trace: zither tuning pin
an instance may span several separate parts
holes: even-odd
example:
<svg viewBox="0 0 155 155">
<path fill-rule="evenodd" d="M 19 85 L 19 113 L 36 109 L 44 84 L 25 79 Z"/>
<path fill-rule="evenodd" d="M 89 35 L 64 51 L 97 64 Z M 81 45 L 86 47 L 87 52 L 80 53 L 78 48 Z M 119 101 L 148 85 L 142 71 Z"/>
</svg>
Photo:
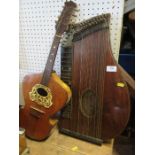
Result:
<svg viewBox="0 0 155 155">
<path fill-rule="evenodd" d="M 57 16 L 58 21 L 59 20 L 60 16 L 61 15 Z"/>
<path fill-rule="evenodd" d="M 71 24 L 74 25 L 75 23 L 75 21 L 72 21 Z"/>
<path fill-rule="evenodd" d="M 79 12 L 81 10 L 79 9 L 74 9 L 74 11 Z"/>
<path fill-rule="evenodd" d="M 71 16 L 76 17 L 78 16 L 73 14 L 73 15 Z"/>
</svg>

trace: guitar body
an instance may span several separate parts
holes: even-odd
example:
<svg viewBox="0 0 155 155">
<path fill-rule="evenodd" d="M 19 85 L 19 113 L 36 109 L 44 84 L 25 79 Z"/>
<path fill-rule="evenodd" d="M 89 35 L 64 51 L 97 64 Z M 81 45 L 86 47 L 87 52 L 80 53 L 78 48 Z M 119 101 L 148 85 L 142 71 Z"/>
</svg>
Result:
<svg viewBox="0 0 155 155">
<path fill-rule="evenodd" d="M 71 20 L 71 18 L 76 7 L 75 3 L 71 1 L 67 2 L 65 2 L 65 5 L 60 17 L 59 18 L 56 25 L 56 31 L 50 51 L 46 64 L 43 74 L 34 74 L 25 76 L 24 80 L 23 81 L 23 94 L 25 102 L 25 104 L 24 108 L 20 110 L 20 127 L 22 127 L 26 129 L 26 133 L 25 131 L 26 136 L 32 139 L 37 140 L 43 140 L 49 136 L 51 130 L 56 123 L 58 121 L 54 118 L 56 114 L 70 99 L 71 95 L 71 91 L 69 87 L 54 73 L 51 74 L 52 69 L 53 70 L 55 59 L 59 45 L 62 34 L 66 31 Z"/>
<path fill-rule="evenodd" d="M 50 89 L 52 93 L 52 101 L 53 103 L 51 107 L 47 108 L 44 107 L 31 100 L 30 99 L 29 92 L 31 92 L 33 86 L 36 84 L 40 83 L 42 76 L 42 74 L 34 74 L 25 76 L 24 80 L 23 81 L 23 91 L 25 103 L 26 103 L 23 110 L 22 108 L 20 111 L 20 127 L 22 127 L 26 129 L 26 136 L 27 136 L 32 139 L 37 140 L 43 140 L 48 137 L 51 129 L 53 128 L 54 124 L 52 125 L 50 122 L 51 116 L 52 116 L 62 108 L 70 97 L 71 95 L 71 93 L 69 87 L 62 81 L 59 78 L 55 73 L 52 73 L 48 86 Z"/>
</svg>

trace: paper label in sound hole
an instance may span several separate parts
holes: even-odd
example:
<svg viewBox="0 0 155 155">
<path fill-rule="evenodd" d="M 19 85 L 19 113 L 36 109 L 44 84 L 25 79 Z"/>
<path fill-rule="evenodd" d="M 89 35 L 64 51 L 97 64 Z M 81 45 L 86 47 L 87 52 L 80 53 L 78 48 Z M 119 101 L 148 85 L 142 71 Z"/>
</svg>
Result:
<svg viewBox="0 0 155 155">
<path fill-rule="evenodd" d="M 117 66 L 107 66 L 106 68 L 106 72 L 117 72 Z"/>
</svg>

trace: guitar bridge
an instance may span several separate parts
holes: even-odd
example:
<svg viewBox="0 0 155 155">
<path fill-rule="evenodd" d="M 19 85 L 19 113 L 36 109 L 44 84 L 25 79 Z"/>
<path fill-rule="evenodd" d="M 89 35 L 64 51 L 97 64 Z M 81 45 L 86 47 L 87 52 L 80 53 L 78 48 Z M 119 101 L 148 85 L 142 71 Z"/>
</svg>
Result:
<svg viewBox="0 0 155 155">
<path fill-rule="evenodd" d="M 37 118 L 41 118 L 41 115 L 45 114 L 45 112 L 37 108 L 31 106 L 30 109 L 30 114 L 36 117 Z"/>
</svg>

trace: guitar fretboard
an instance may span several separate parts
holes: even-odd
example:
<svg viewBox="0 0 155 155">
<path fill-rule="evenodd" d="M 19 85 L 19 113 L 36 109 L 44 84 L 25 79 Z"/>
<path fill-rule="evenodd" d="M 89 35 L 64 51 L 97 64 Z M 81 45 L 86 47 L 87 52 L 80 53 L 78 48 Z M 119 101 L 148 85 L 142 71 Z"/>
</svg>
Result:
<svg viewBox="0 0 155 155">
<path fill-rule="evenodd" d="M 61 79 L 67 84 L 71 87 L 72 71 L 72 48 L 68 48 L 70 47 L 66 48 L 62 48 L 61 51 Z M 72 101 L 70 99 L 70 102 L 63 108 L 62 112 L 62 116 L 65 118 L 70 118 L 71 114 L 72 105 Z"/>
<path fill-rule="evenodd" d="M 67 29 L 70 22 L 71 17 L 75 8 L 76 8 L 76 4 L 74 2 L 70 1 L 69 2 L 65 2 L 65 6 L 58 21 L 57 20 L 56 29 L 56 34 L 55 34 L 51 49 L 50 50 L 50 51 L 46 65 L 44 71 L 43 76 L 41 82 L 42 85 L 48 86 L 48 83 L 50 79 L 52 70 L 53 70 L 53 68 L 56 56 L 60 41 L 61 37 L 63 34 Z"/>
<path fill-rule="evenodd" d="M 61 37 L 57 35 L 55 35 L 53 43 L 51 48 L 50 51 L 46 65 L 43 75 L 41 83 L 42 84 L 46 86 L 47 86 L 49 81 L 51 72 L 53 68 L 55 59 L 59 45 L 59 44 Z"/>
</svg>

